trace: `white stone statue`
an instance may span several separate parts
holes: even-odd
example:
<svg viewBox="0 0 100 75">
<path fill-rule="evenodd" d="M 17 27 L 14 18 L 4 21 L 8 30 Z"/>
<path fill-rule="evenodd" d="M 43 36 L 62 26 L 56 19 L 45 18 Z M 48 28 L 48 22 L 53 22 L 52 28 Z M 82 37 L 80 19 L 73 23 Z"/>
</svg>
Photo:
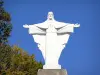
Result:
<svg viewBox="0 0 100 75">
<path fill-rule="evenodd" d="M 45 66 L 44 64 L 43 69 L 61 69 L 61 65 L 59 65 L 58 61 L 62 51 L 67 43 L 70 35 L 70 33 L 74 32 L 74 27 L 78 27 L 81 25 L 79 24 L 73 24 L 69 23 L 59 22 L 54 19 L 54 15 L 53 12 L 49 12 L 47 18 L 47 20 L 45 22 L 31 25 L 26 25 L 28 24 L 23 25 L 24 28 L 29 28 L 29 34 L 31 34 L 33 36 L 34 40 L 38 45 L 38 46 L 41 51 L 45 61 Z"/>
</svg>

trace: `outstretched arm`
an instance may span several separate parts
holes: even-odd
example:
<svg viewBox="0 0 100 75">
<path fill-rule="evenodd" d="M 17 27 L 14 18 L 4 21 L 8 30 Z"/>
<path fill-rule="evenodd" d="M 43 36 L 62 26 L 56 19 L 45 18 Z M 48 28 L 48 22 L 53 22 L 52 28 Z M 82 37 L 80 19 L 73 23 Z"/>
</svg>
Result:
<svg viewBox="0 0 100 75">
<path fill-rule="evenodd" d="M 46 30 L 38 27 L 39 26 L 35 26 L 39 24 L 29 25 L 26 24 L 22 26 L 25 28 L 28 28 L 29 30 L 29 34 L 36 35 L 37 34 L 38 35 L 42 35 L 46 34 Z"/>
</svg>

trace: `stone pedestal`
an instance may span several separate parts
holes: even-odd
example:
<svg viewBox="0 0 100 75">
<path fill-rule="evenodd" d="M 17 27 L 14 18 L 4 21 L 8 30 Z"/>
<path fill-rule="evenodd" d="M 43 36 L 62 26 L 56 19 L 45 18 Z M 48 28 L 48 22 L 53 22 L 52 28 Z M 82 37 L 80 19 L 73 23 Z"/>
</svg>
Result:
<svg viewBox="0 0 100 75">
<path fill-rule="evenodd" d="M 68 75 L 66 70 L 64 69 L 39 69 L 37 75 Z"/>
</svg>

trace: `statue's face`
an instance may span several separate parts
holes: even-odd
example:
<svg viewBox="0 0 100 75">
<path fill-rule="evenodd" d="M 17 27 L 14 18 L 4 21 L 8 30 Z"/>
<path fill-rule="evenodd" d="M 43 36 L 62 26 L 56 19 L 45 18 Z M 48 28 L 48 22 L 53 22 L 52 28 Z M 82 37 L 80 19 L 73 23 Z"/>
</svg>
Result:
<svg viewBox="0 0 100 75">
<path fill-rule="evenodd" d="M 54 19 L 54 17 L 53 12 L 49 12 L 48 15 L 48 19 L 50 20 Z"/>
</svg>

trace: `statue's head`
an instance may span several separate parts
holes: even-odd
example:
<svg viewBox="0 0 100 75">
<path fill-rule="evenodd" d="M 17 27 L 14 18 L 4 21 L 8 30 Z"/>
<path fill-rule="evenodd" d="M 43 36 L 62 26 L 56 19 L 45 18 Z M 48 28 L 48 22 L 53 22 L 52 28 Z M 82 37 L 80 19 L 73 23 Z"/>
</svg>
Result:
<svg viewBox="0 0 100 75">
<path fill-rule="evenodd" d="M 46 17 L 50 20 L 53 20 L 54 19 L 54 15 L 53 12 L 48 12 L 48 16 Z"/>
</svg>

